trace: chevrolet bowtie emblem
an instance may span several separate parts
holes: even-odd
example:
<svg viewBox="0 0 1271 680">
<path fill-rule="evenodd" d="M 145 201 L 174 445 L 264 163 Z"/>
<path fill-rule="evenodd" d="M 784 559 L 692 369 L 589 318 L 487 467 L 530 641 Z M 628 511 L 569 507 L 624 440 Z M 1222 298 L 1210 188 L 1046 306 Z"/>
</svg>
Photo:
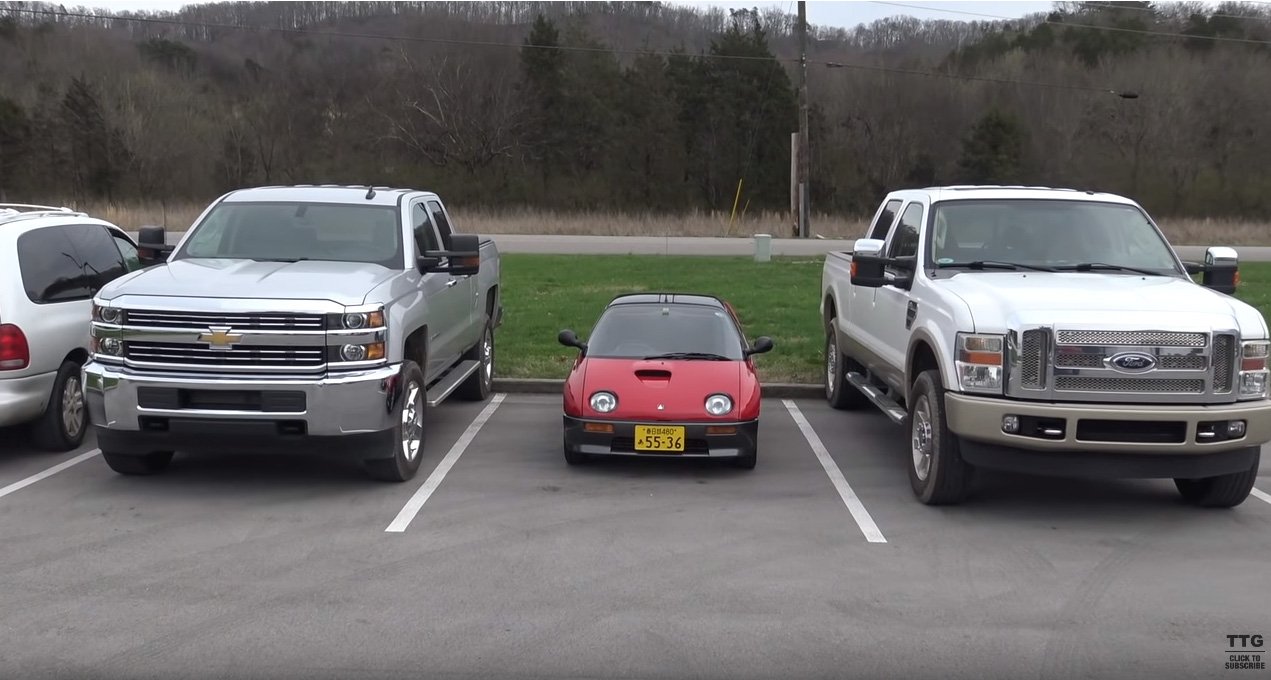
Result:
<svg viewBox="0 0 1271 680">
<path fill-rule="evenodd" d="M 198 336 L 199 341 L 209 344 L 212 348 L 225 349 L 229 349 L 233 344 L 238 342 L 242 339 L 242 335 L 230 333 L 231 327 L 210 327 L 208 333 L 203 333 Z"/>
</svg>

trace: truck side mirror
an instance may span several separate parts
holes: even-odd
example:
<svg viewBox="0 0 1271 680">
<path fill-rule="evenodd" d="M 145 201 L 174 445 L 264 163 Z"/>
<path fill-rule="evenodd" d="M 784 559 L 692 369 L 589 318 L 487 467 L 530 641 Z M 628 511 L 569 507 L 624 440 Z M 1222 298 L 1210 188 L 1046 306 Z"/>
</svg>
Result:
<svg viewBox="0 0 1271 680">
<path fill-rule="evenodd" d="M 853 247 L 853 254 L 871 255 L 875 255 L 881 252 L 885 244 L 885 240 L 879 239 L 862 238 L 855 241 Z"/>
<path fill-rule="evenodd" d="M 1215 246 L 1206 250 L 1202 275 L 1202 285 L 1206 287 L 1228 295 L 1234 294 L 1239 283 L 1238 260 L 1238 254 L 1235 248 Z"/>
<path fill-rule="evenodd" d="M 144 226 L 139 228 L 137 244 L 138 258 L 144 266 L 155 264 L 163 260 L 174 249 L 166 243 L 166 229 L 161 226 Z"/>
<path fill-rule="evenodd" d="M 471 234 L 452 234 L 450 241 L 450 249 L 445 251 L 428 251 L 416 259 L 421 272 L 428 273 L 447 273 L 457 276 L 467 276 L 479 274 L 480 265 L 480 236 Z M 441 262 L 446 258 L 450 259 L 448 265 L 442 267 Z"/>
</svg>

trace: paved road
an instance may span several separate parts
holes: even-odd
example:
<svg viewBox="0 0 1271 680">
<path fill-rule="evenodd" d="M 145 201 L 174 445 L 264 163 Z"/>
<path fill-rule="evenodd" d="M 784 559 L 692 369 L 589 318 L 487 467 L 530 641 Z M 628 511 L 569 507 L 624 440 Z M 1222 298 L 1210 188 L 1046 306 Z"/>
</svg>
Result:
<svg viewBox="0 0 1271 680">
<path fill-rule="evenodd" d="M 764 402 L 759 466 L 751 472 L 687 461 L 617 460 L 571 469 L 560 456 L 559 397 L 509 394 L 499 405 L 448 403 L 429 412 L 426 457 L 419 478 L 401 486 L 369 482 L 352 462 L 260 457 L 178 457 L 165 476 L 122 478 L 95 456 L 6 495 L 4 487 L 78 455 L 34 453 L 15 431 L 0 431 L 0 629 L 0 677 L 189 678 L 741 678 L 1226 677 L 1227 634 L 1268 633 L 1264 566 L 1271 557 L 1271 504 L 1254 497 L 1230 512 L 1184 507 L 1167 481 L 1089 482 L 984 474 L 974 500 L 953 508 L 925 508 L 909 496 L 903 434 L 878 413 L 835 412 L 818 400 Z M 386 532 L 445 456 L 454 463 L 400 532 Z M 838 470 L 884 542 L 870 542 L 826 470 Z M 451 450 L 480 412 L 494 410 L 466 448 Z M 829 450 L 823 464 L 795 417 Z M 1264 460 L 1259 488 L 1271 491 L 1271 464 Z"/>
<path fill-rule="evenodd" d="M 515 253 L 566 254 L 632 254 L 750 256 L 754 254 L 755 244 L 752 238 L 573 236 L 549 235 L 492 234 L 501 252 Z M 771 253 L 776 256 L 815 256 L 834 251 L 850 249 L 855 240 L 779 238 L 771 240 Z M 1243 261 L 1265 262 L 1271 261 L 1271 247 L 1243 246 L 1236 248 Z M 1201 261 L 1204 256 L 1205 246 L 1179 246 L 1175 248 L 1185 260 Z M 168 233 L 169 242 L 175 243 L 180 233 Z"/>
</svg>

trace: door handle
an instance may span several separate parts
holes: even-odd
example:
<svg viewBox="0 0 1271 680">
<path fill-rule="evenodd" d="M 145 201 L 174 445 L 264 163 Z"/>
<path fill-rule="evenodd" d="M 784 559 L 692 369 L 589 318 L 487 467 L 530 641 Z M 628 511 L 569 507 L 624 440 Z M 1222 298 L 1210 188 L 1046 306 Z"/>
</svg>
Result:
<svg viewBox="0 0 1271 680">
<path fill-rule="evenodd" d="M 452 287 L 458 284 L 460 279 L 454 278 L 450 279 L 446 284 L 445 283 L 446 287 Z"/>
</svg>

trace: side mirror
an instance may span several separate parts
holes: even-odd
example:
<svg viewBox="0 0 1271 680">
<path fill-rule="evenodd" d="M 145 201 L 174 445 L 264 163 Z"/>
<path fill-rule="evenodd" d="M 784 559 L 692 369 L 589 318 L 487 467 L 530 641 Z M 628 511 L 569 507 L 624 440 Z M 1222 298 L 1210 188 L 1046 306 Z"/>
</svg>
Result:
<svg viewBox="0 0 1271 680">
<path fill-rule="evenodd" d="M 573 347 L 583 351 L 586 350 L 587 345 L 579 340 L 575 332 L 569 329 L 561 330 L 558 336 L 559 343 L 568 347 Z"/>
<path fill-rule="evenodd" d="M 174 248 L 166 243 L 166 228 L 159 226 L 143 226 L 138 231 L 138 238 L 137 242 L 138 258 L 145 267 L 161 262 Z"/>
<path fill-rule="evenodd" d="M 774 342 L 770 337 L 764 336 L 756 338 L 753 346 L 745 350 L 745 356 L 749 357 L 753 355 L 765 353 L 771 351 L 774 347 Z"/>
<path fill-rule="evenodd" d="M 1211 247 L 1206 250 L 1204 264 L 1202 271 L 1202 285 L 1213 290 L 1230 295 L 1234 294 L 1239 283 L 1238 254 L 1234 248 L 1226 247 Z"/>
<path fill-rule="evenodd" d="M 853 247 L 853 254 L 875 255 L 881 252 L 886 242 L 881 239 L 874 239 L 864 238 L 855 241 Z"/>
<path fill-rule="evenodd" d="M 882 287 L 888 283 L 885 273 L 887 258 L 871 255 L 865 255 L 858 253 L 853 253 L 850 265 L 850 285 L 874 288 Z"/>
<path fill-rule="evenodd" d="M 465 276 L 476 275 L 480 268 L 480 236 L 470 234 L 453 234 L 451 238 L 450 250 L 444 251 L 428 251 L 416 259 L 421 272 L 428 273 L 449 273 L 455 276 Z M 446 266 L 441 265 L 442 260 L 448 258 L 450 263 Z"/>
</svg>

